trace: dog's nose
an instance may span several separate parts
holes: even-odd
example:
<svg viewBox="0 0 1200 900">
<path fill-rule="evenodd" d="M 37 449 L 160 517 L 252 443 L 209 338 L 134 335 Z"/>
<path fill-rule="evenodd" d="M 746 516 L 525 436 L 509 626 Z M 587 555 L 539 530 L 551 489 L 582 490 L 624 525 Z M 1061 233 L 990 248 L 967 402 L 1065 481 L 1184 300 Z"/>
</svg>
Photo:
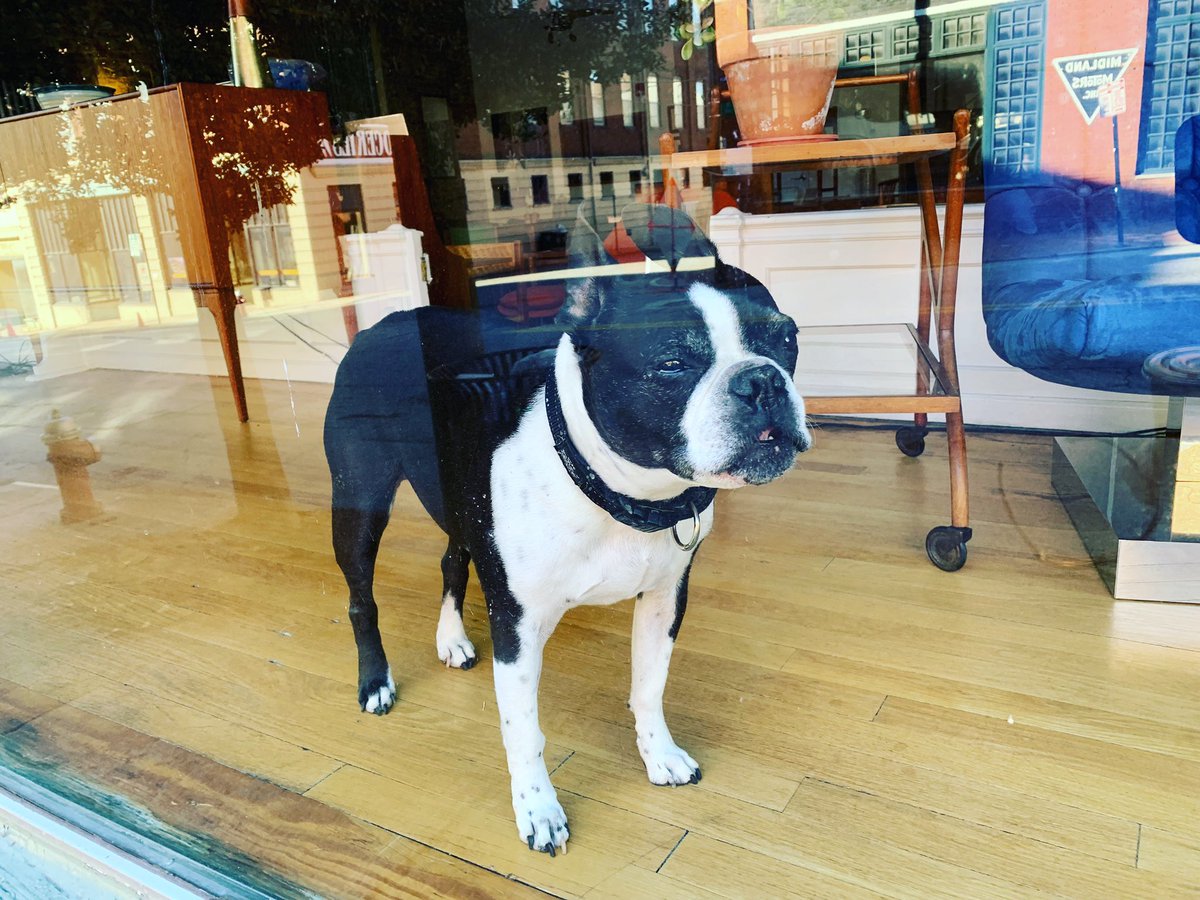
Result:
<svg viewBox="0 0 1200 900">
<path fill-rule="evenodd" d="M 762 410 L 768 407 L 772 400 L 786 392 L 786 385 L 783 374 L 776 366 L 763 365 L 756 367 L 744 369 L 733 376 L 730 381 L 730 390 L 732 394 L 742 400 L 753 410 Z"/>
</svg>

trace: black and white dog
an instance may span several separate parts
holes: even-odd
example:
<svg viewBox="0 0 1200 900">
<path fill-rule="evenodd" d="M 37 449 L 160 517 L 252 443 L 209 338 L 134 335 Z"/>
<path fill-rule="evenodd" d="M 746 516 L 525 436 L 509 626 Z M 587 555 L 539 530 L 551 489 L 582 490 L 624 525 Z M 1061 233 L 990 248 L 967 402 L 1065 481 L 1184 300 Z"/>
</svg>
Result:
<svg viewBox="0 0 1200 900">
<path fill-rule="evenodd" d="M 674 742 L 664 719 L 662 700 L 672 649 L 686 608 L 688 577 L 696 547 L 712 528 L 715 490 L 769 482 L 785 473 L 810 442 L 802 403 L 792 381 L 797 359 L 796 328 L 755 278 L 720 261 L 713 246 L 689 223 L 683 251 L 656 252 L 664 232 L 678 245 L 680 214 L 660 208 L 646 214 L 661 227 L 645 242 L 649 255 L 669 258 L 671 273 L 603 278 L 596 270 L 569 283 L 557 346 L 522 361 L 490 405 L 463 401 L 453 390 L 487 375 L 471 372 L 470 357 L 479 350 L 470 318 L 440 308 L 394 314 L 358 336 L 339 369 L 326 421 L 325 444 L 333 481 L 333 538 L 336 557 L 349 586 L 351 619 L 359 653 L 359 702 L 363 710 L 383 715 L 394 705 L 396 690 L 381 642 L 372 585 L 376 555 L 397 486 L 405 478 L 450 540 L 442 562 L 444 589 L 435 647 L 446 665 L 467 670 L 478 660 L 461 618 L 469 561 L 473 560 L 486 602 L 493 642 L 495 686 L 518 832 L 532 849 L 553 853 L 568 840 L 567 820 L 547 774 L 537 708 L 543 646 L 567 609 L 634 598 L 631 702 L 638 748 L 652 784 L 695 784 L 702 777 L 697 762 Z M 599 242 L 591 232 L 590 262 L 600 262 Z M 457 373 L 440 382 L 425 377 L 434 370 Z M 497 396 L 509 415 L 495 414 Z"/>
</svg>

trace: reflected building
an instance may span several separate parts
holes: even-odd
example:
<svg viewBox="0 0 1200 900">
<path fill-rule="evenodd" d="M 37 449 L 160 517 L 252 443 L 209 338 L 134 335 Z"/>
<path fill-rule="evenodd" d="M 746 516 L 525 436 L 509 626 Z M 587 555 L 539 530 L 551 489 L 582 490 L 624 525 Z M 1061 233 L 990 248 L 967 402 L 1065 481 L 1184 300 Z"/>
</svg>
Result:
<svg viewBox="0 0 1200 900">
<path fill-rule="evenodd" d="M 60 199 L 26 200 L 15 190 L 10 205 L 0 213 L 0 282 L 7 321 L 31 332 L 108 323 L 128 325 L 164 324 L 195 319 L 194 279 L 181 239 L 176 193 L 166 189 L 146 190 L 97 182 Z M 310 165 L 280 174 L 290 200 L 269 205 L 259 202 L 248 218 L 228 235 L 228 260 L 240 305 L 251 311 L 304 305 L 351 296 L 356 282 L 373 276 L 371 248 L 384 245 L 368 237 L 397 223 L 396 186 L 389 129 L 387 121 L 361 124 L 340 143 L 327 136 L 314 136 L 318 158 Z M 251 183 L 246 189 L 253 195 L 260 187 Z M 36 114 L 55 118 L 64 113 Z"/>
<path fill-rule="evenodd" d="M 4 336 L 10 341 L 31 341 L 41 376 L 104 367 L 229 375 L 244 418 L 241 345 L 279 346 L 263 333 L 285 333 L 319 354 L 321 365 L 298 364 L 289 376 L 327 381 L 336 357 L 295 334 L 300 327 L 336 349 L 389 310 L 427 303 L 419 233 L 399 225 L 393 139 L 407 139 L 402 116 L 351 124 L 343 140 L 331 135 L 324 94 L 187 84 L 120 96 L 107 101 L 0 120 L 0 152 L 8 201 L 0 216 L 0 281 Z M 249 375 L 279 378 L 280 351 L 248 354 Z M 304 317 L 282 331 L 279 316 Z M 190 326 L 170 336 L 161 332 L 167 326 Z M 43 338 L 54 334 L 53 353 Z"/>
</svg>

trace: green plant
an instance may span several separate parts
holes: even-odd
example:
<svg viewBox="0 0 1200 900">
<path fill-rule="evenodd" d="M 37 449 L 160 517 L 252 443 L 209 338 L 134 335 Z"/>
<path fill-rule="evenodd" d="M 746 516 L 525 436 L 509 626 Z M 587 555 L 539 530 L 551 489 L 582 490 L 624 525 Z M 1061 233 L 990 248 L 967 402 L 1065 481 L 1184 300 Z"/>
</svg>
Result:
<svg viewBox="0 0 1200 900">
<path fill-rule="evenodd" d="M 709 10 L 714 0 L 691 0 L 691 18 L 677 26 L 676 35 L 684 42 L 680 50 L 680 55 L 683 60 L 689 60 L 696 50 L 715 41 L 714 17 Z"/>
</svg>

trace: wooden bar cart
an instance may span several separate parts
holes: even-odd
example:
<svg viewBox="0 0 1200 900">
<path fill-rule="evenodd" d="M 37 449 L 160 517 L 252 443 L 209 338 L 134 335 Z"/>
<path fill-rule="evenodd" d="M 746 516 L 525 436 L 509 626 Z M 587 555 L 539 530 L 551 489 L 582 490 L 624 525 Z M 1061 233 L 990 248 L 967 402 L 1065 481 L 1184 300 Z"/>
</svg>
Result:
<svg viewBox="0 0 1200 900">
<path fill-rule="evenodd" d="M 801 353 L 807 336 L 842 342 L 848 351 L 856 344 L 871 345 L 863 336 L 888 330 L 904 338 L 915 363 L 915 384 L 912 393 L 868 393 L 835 396 L 805 395 L 808 413 L 822 415 L 913 413 L 913 425 L 899 428 L 895 439 L 900 451 L 913 458 L 923 453 L 929 413 L 945 415 L 949 454 L 951 511 L 949 525 L 937 525 L 927 534 L 926 549 L 931 562 L 945 571 L 956 571 L 965 564 L 972 531 L 969 525 L 967 460 L 954 339 L 954 326 L 964 199 L 967 147 L 970 119 L 968 110 L 957 110 L 952 133 L 915 133 L 898 137 L 820 142 L 777 142 L 765 145 L 675 153 L 674 135 L 664 135 L 660 144 L 664 162 L 664 197 L 678 197 L 672 186 L 671 172 L 695 167 L 750 174 L 782 168 L 815 170 L 854 167 L 911 164 L 916 168 L 922 230 L 917 322 L 886 326 L 840 326 L 801 330 Z M 949 153 L 949 169 L 943 223 L 939 223 L 930 170 L 931 157 Z M 839 80 L 838 86 L 884 83 L 907 83 L 910 111 L 916 106 L 916 74 Z"/>
</svg>

